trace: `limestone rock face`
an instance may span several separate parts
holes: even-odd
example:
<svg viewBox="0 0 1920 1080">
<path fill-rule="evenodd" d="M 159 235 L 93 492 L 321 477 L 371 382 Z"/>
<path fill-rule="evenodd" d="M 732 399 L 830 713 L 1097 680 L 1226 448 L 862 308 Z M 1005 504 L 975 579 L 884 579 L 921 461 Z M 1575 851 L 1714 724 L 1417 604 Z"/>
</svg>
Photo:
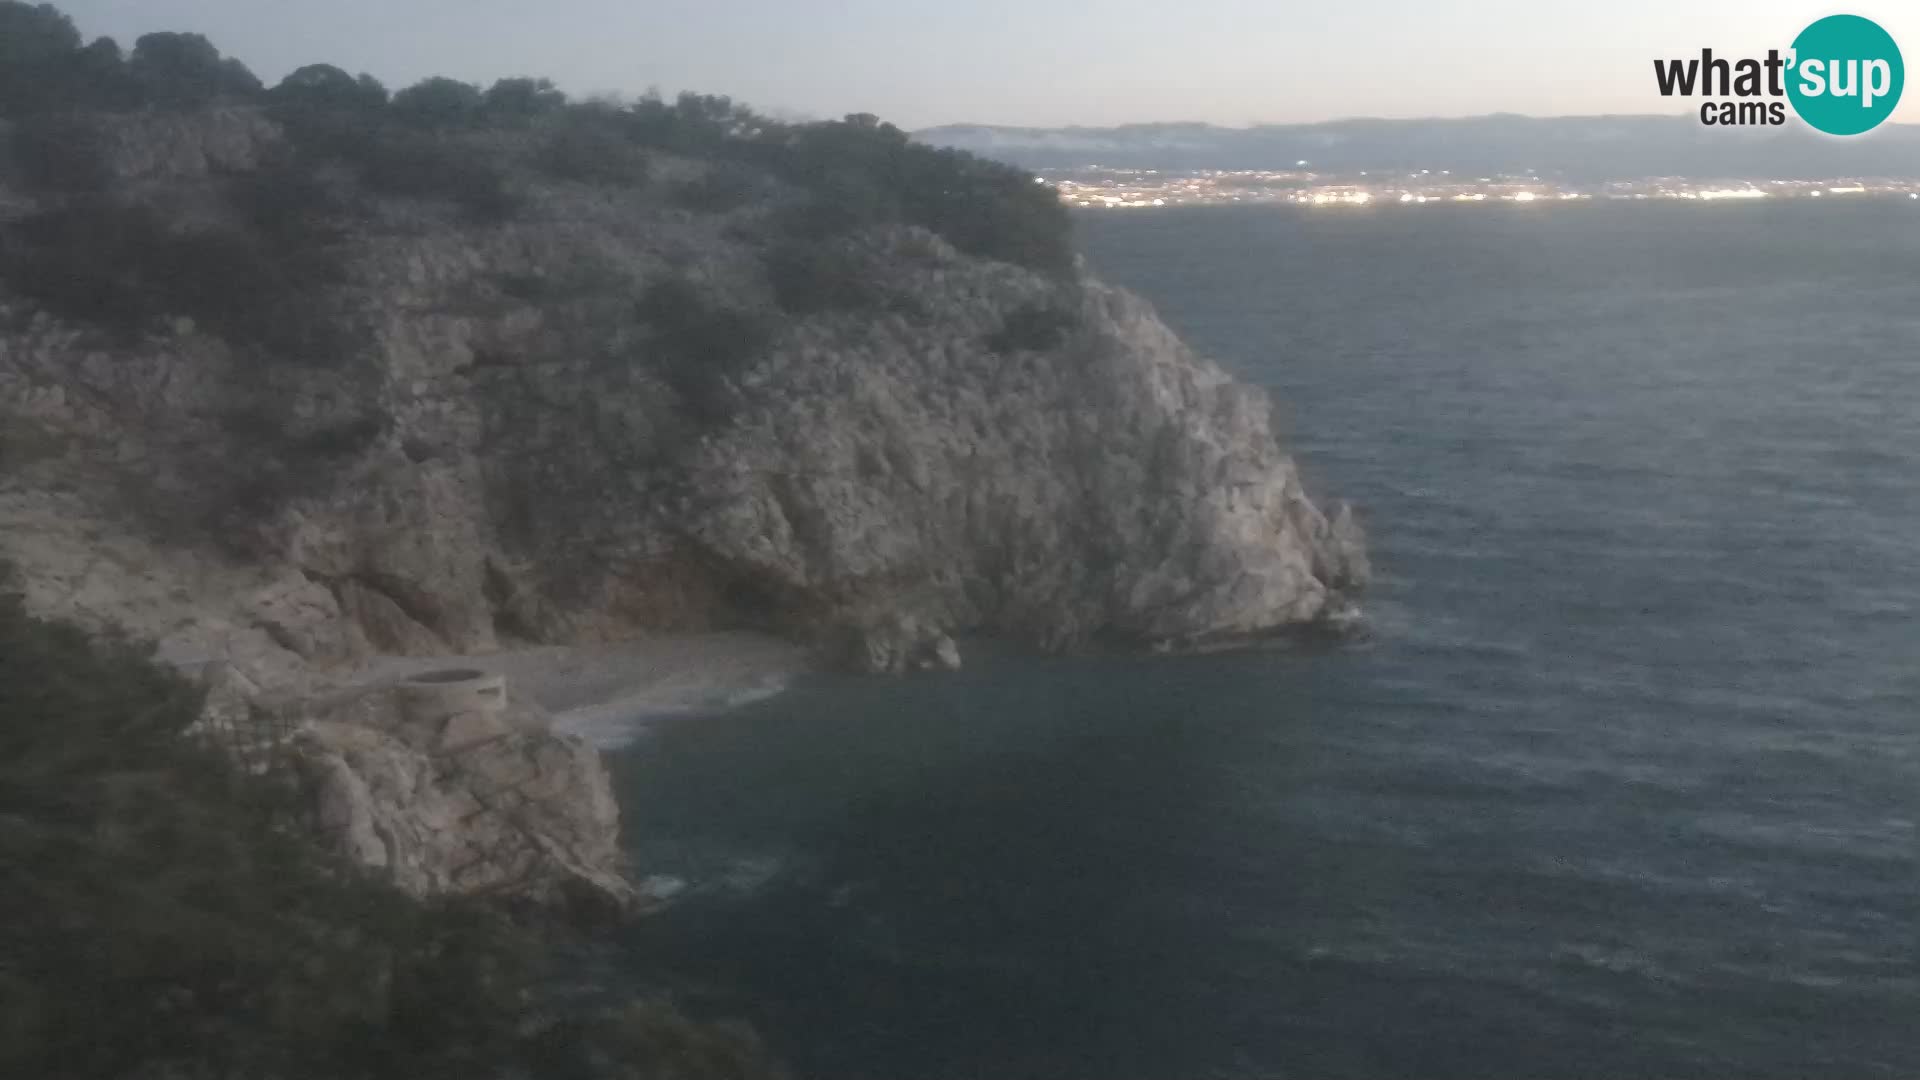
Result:
<svg viewBox="0 0 1920 1080">
<path fill-rule="evenodd" d="M 1351 510 L 1321 512 L 1274 434 L 1268 397 L 1187 349 L 1142 300 L 1078 272 L 1050 275 L 965 254 L 930 232 L 894 224 L 804 242 L 779 223 L 806 198 L 766 176 L 735 209 L 696 212 L 673 195 L 704 164 L 655 153 L 650 185 L 559 181 L 541 169 L 541 133 L 489 133 L 484 155 L 523 197 L 508 219 L 475 220 L 454 198 L 382 196 L 336 162 L 321 177 L 352 206 L 325 244 L 339 275 L 286 310 L 312 334 L 264 336 L 168 310 L 128 336 L 57 316 L 0 277 L 0 547 L 36 610 L 152 638 L 166 660 L 197 670 L 217 661 L 267 697 L 318 700 L 376 656 L 479 653 L 510 643 L 589 643 L 663 631 L 765 626 L 829 647 L 861 671 L 957 667 L 956 636 L 982 633 L 1041 648 L 1210 646 L 1302 626 L 1349 623 L 1369 568 Z M 344 851 L 418 891 L 498 889 L 518 880 L 612 885 L 613 806 L 592 751 L 549 734 L 466 721 L 450 732 L 318 719 L 297 739 L 321 817 Z M 287 167 L 286 134 L 257 109 L 127 115 L 93 122 L 112 189 L 99 197 L 153 213 L 175 234 L 255 229 L 235 198 L 236 179 Z M 770 254 L 800 244 L 831 280 L 827 303 L 795 302 Z M 0 224 L 81 197 L 32 189 L 0 163 Z M 646 297 L 669 284 L 701 325 L 693 347 Z"/>
<path fill-rule="evenodd" d="M 340 854 L 419 896 L 443 893 L 481 894 L 588 913 L 618 913 L 632 908 L 639 895 L 623 876 L 617 813 L 608 775 L 596 752 L 580 739 L 546 730 L 533 717 L 464 713 L 422 723 L 399 705 L 392 690 L 383 689 L 312 711 L 286 746 L 311 801 L 317 830 Z"/>
<path fill-rule="evenodd" d="M 910 615 L 861 626 L 890 628 L 854 659 L 857 668 L 897 670 L 918 665 L 917 632 L 981 628 L 1047 645 L 1106 638 L 1143 644 L 1195 645 L 1314 622 L 1369 575 L 1359 528 L 1345 506 L 1331 522 L 1311 501 L 1272 433 L 1268 398 L 1190 353 L 1139 298 L 1086 280 L 1076 296 L 1083 330 L 1055 351 L 997 355 L 952 339 L 928 341 L 917 329 L 894 321 L 817 328 L 803 358 L 774 371 L 756 409 L 693 453 L 685 526 L 708 550 L 797 594 L 817 595 L 852 611 L 903 609 Z M 1006 286 L 1007 271 L 952 259 L 939 276 L 964 296 Z"/>
<path fill-rule="evenodd" d="M 925 231 L 890 225 L 819 243 L 864 307 L 782 311 L 770 282 L 762 211 L 691 215 L 656 190 L 547 185 L 528 172 L 529 205 L 516 220 L 482 227 L 415 200 L 379 200 L 347 233 L 348 275 L 326 307 L 358 344 L 326 364 L 280 362 L 176 318 L 166 335 L 120 345 L 1 297 L 0 418 L 27 435 L 0 477 L 0 523 L 30 522 L 6 552 L 55 594 L 72 553 L 36 543 L 59 516 L 169 552 L 163 588 L 186 599 L 133 614 L 166 622 L 157 637 L 244 626 L 309 668 L 349 664 L 367 655 L 487 651 L 502 640 L 577 641 L 754 622 L 817 638 L 912 622 L 929 640 L 856 651 L 855 666 L 890 670 L 948 661 L 933 636 L 982 631 L 1054 649 L 1096 640 L 1166 648 L 1215 643 L 1323 620 L 1367 579 L 1361 532 L 1349 510 L 1321 513 L 1274 436 L 1267 396 L 1190 352 L 1142 300 L 1080 274 L 1068 280 L 965 255 Z M 224 177 L 270 156 L 280 133 L 257 112 L 227 109 L 108 122 L 101 130 L 128 190 L 209 215 Z M 632 301 L 665 280 L 685 284 L 709 306 L 770 327 L 759 353 L 720 375 L 697 369 Z M 1060 318 L 1066 331 L 1024 343 L 1004 332 L 1034 310 Z"/>
</svg>

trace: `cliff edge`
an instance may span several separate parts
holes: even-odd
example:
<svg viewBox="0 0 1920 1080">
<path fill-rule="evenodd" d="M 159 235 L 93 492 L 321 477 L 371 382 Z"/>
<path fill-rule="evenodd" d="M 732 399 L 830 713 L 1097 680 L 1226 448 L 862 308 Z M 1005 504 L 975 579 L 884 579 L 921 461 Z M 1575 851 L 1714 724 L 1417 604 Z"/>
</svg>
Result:
<svg viewBox="0 0 1920 1080">
<path fill-rule="evenodd" d="M 927 182 L 946 208 L 845 214 L 869 194 L 820 162 L 865 160 L 840 144 L 919 163 L 899 133 L 855 118 L 815 135 L 725 134 L 755 152 L 705 152 L 683 138 L 648 139 L 627 113 L 583 109 L 499 125 L 401 132 L 287 107 L 221 106 L 71 115 L 6 125 L 0 172 L 0 546 L 37 611 L 130 629 L 183 667 L 219 662 L 264 694 L 314 694 L 377 655 L 475 654 L 515 644 L 603 642 L 660 632 L 754 626 L 816 644 L 869 671 L 957 664 L 952 635 L 983 632 L 1058 650 L 1095 641 L 1148 648 L 1197 646 L 1343 619 L 1368 569 L 1351 511 L 1318 509 L 1273 433 L 1267 397 L 1185 348 L 1144 302 L 1056 259 L 1005 256 L 966 215 L 977 201 L 951 177 Z M 351 763 L 359 743 L 337 732 L 318 761 Z M 1042 218 L 1056 211 L 995 187 L 991 196 Z"/>
</svg>

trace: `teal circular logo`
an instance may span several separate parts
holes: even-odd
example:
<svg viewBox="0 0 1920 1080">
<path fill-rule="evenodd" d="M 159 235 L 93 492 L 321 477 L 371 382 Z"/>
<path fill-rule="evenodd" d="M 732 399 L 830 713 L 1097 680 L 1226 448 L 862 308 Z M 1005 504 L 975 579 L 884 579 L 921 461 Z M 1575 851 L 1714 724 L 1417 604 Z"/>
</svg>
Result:
<svg viewBox="0 0 1920 1080">
<path fill-rule="evenodd" d="M 1856 15 L 1831 15 L 1810 24 L 1794 41 L 1787 93 L 1800 118 L 1816 130 L 1835 135 L 1854 135 L 1869 131 L 1887 118 L 1899 102 L 1904 82 L 1904 67 L 1899 49 L 1889 34 L 1873 21 Z"/>
</svg>

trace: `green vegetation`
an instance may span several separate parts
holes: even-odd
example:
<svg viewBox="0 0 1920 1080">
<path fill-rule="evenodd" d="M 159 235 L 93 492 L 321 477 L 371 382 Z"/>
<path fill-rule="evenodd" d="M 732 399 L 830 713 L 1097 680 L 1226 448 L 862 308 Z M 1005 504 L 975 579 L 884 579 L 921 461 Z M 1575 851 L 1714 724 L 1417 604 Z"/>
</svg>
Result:
<svg viewBox="0 0 1920 1080">
<path fill-rule="evenodd" d="M 769 251 L 766 258 L 766 272 L 777 302 L 787 313 L 804 316 L 829 311 L 865 311 L 883 308 L 890 299 L 886 291 L 854 254 L 829 243 L 788 242 Z"/>
<path fill-rule="evenodd" d="M 483 109 L 488 116 L 496 119 L 527 118 L 553 114 L 562 110 L 569 104 L 566 95 L 555 87 L 551 80 L 543 78 L 516 77 L 498 80 L 483 96 Z"/>
<path fill-rule="evenodd" d="M 324 258 L 308 258 L 276 248 L 269 242 L 274 233 L 260 229 L 207 228 L 189 231 L 174 231 L 152 210 L 93 197 L 35 215 L 11 227 L 0 255 L 0 275 L 11 287 L 65 316 L 133 339 L 152 329 L 162 317 L 185 315 L 236 342 L 275 347 L 293 342 L 289 335 L 310 324 L 293 310 L 308 289 L 327 284 L 339 269 Z"/>
<path fill-rule="evenodd" d="M 764 177 L 752 169 L 730 161 L 714 162 L 699 178 L 682 183 L 674 191 L 674 201 L 682 207 L 704 213 L 725 213 L 749 204 L 765 189 Z"/>
<path fill-rule="evenodd" d="M 454 133 L 562 122 L 549 145 L 562 153 L 541 167 L 560 178 L 629 184 L 636 171 L 633 147 L 707 159 L 707 176 L 675 191 L 676 201 L 700 212 L 730 211 L 762 193 L 761 172 L 811 193 L 811 210 L 789 219 L 803 235 L 827 235 L 866 225 L 900 222 L 929 228 L 968 253 L 1062 274 L 1072 268 L 1070 220 L 1051 190 L 1020 170 L 960 152 L 915 144 L 899 129 L 865 113 L 832 123 L 788 124 L 771 121 L 724 97 L 684 93 L 671 103 L 653 96 L 622 106 L 601 102 L 573 104 L 545 78 L 506 78 L 487 88 L 436 76 L 389 96 L 378 81 L 323 64 L 304 66 L 267 92 L 245 68 L 196 34 L 153 34 L 142 37 L 124 62 L 117 46 L 106 38 L 85 47 L 70 20 L 50 6 L 0 0 L 0 116 L 21 117 L 54 110 L 131 108 L 146 104 L 180 107 L 223 101 L 265 101 L 304 140 L 319 136 L 339 150 L 342 130 L 356 131 L 359 145 L 348 157 L 368 165 L 375 189 L 394 194 L 446 194 L 487 220 L 512 214 L 518 201 L 502 195 L 503 182 L 442 144 L 415 153 L 406 147 L 423 131 Z"/>
<path fill-rule="evenodd" d="M 133 338 L 155 329 L 162 317 L 184 315 L 236 345 L 303 362 L 327 362 L 355 345 L 324 329 L 326 289 L 344 279 L 342 241 L 369 194 L 453 203 L 470 223 L 497 224 L 525 213 L 532 177 L 633 188 L 651 183 L 656 156 L 675 155 L 704 163 L 702 172 L 664 192 L 674 204 L 703 215 L 768 205 L 774 211 L 751 227 L 772 232 L 767 272 L 780 306 L 790 313 L 884 309 L 890 302 L 882 286 L 826 244 L 864 228 L 901 223 L 930 229 L 964 252 L 1067 277 L 1073 265 L 1069 217 L 1050 188 L 1010 166 L 915 143 L 900 129 L 865 114 L 827 123 L 779 124 L 725 98 L 705 95 L 571 103 L 548 79 L 504 78 L 488 88 L 432 77 L 391 95 L 377 80 L 325 64 L 308 64 L 267 90 L 241 65 L 199 35 L 160 33 L 141 37 L 128 57 L 109 39 L 85 44 L 70 20 L 52 7 L 0 0 L 0 116 L 13 121 L 12 158 L 20 176 L 44 199 L 41 213 L 0 228 L 0 280 L 61 315 Z M 251 102 L 283 125 L 289 147 L 255 169 L 225 178 L 231 221 L 182 227 L 144 206 L 118 200 L 98 111 L 188 107 Z M 680 396 L 705 415 L 722 413 L 743 360 L 763 350 L 770 333 L 763 319 L 698 303 L 670 312 L 658 294 L 641 302 L 669 357 Z M 1019 315 L 996 340 L 996 348 L 1034 348 L 1055 337 L 1053 315 Z"/>
<path fill-rule="evenodd" d="M 986 344 L 991 351 L 1004 355 L 1020 351 L 1044 351 L 1059 347 L 1082 323 L 1082 317 L 1077 308 L 1064 301 L 1035 301 L 1016 309 L 1006 317 L 1000 330 L 988 338 Z"/>
<path fill-rule="evenodd" d="M 897 221 L 921 226 L 941 235 L 961 251 L 1063 275 L 1073 267 L 1070 218 L 1052 190 L 1020 170 L 959 151 L 933 148 L 913 142 L 899 129 L 864 113 L 842 121 L 798 126 L 777 133 L 753 148 L 753 155 L 786 180 L 818 193 L 822 209 L 851 225 Z"/>
<path fill-rule="evenodd" d="M 373 191 L 394 196 L 451 200 L 474 221 L 487 224 L 513 218 L 523 206 L 523 196 L 503 167 L 482 149 L 454 139 L 377 133 L 360 144 L 357 150 L 362 182 Z"/>
<path fill-rule="evenodd" d="M 535 161 L 536 166 L 553 178 L 567 181 L 639 188 L 650 182 L 651 170 L 647 156 L 601 114 L 590 108 L 568 111 L 549 135 Z"/>
<path fill-rule="evenodd" d="M 390 108 L 393 116 L 406 123 L 421 127 L 444 128 L 464 126 L 476 123 L 482 115 L 485 99 L 481 90 L 473 85 L 442 77 L 433 77 L 400 91 L 393 97 Z"/>
<path fill-rule="evenodd" d="M 139 38 L 126 68 L 147 101 L 165 105 L 198 106 L 221 100 L 257 98 L 263 88 L 259 80 L 237 59 L 223 58 L 218 49 L 203 35 L 184 33 L 153 33 Z"/>
<path fill-rule="evenodd" d="M 260 94 L 261 84 L 240 61 L 223 57 L 207 38 L 196 34 L 156 33 L 139 38 L 131 56 L 123 58 L 119 45 L 105 38 L 86 46 L 69 18 L 50 5 L 32 5 L 12 0 L 0 0 L 0 116 L 15 116 L 78 108 L 130 108 L 145 104 L 173 107 L 199 106 L 222 100 L 251 98 Z"/>
<path fill-rule="evenodd" d="M 269 99 L 277 105 L 365 113 L 372 113 L 387 107 L 391 96 L 385 86 L 371 76 L 363 74 L 356 78 L 339 68 L 325 64 L 313 64 L 295 70 L 270 92 Z"/>
<path fill-rule="evenodd" d="M 28 115 L 17 122 L 12 138 L 13 156 L 28 187 L 35 192 L 54 194 L 89 194 L 104 191 L 111 185 L 112 179 L 97 130 L 84 119 L 65 114 Z"/>
<path fill-rule="evenodd" d="M 713 423 L 732 415 L 737 399 L 736 379 L 768 349 L 775 331 L 771 322 L 761 315 L 716 302 L 686 278 L 672 276 L 650 287 L 637 304 L 637 314 L 653 328 L 660 369 L 694 418 Z"/>
<path fill-rule="evenodd" d="M 238 772 L 217 751 L 185 733 L 199 710 L 197 692 L 127 643 L 29 617 L 12 591 L 0 587 L 0 1075 L 26 1077 L 252 1077 L 264 1080 L 466 1080 L 498 1076 L 712 1078 L 777 1077 L 755 1039 L 737 1026 L 696 1024 L 658 1002 L 582 1016 L 546 1016 L 534 993 L 544 973 L 537 941 L 488 908 L 465 902 L 420 904 L 337 863 L 307 840 L 298 798 L 282 782 Z"/>
</svg>

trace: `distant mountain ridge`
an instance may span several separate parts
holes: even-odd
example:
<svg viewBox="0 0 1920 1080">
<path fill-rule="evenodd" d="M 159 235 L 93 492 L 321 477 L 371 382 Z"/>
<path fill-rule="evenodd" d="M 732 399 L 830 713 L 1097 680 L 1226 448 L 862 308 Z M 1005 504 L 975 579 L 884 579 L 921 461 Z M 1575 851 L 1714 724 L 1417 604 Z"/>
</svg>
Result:
<svg viewBox="0 0 1920 1080">
<path fill-rule="evenodd" d="M 1320 172 L 1441 169 L 1484 175 L 1527 172 L 1586 182 L 1668 175 L 1814 179 L 1841 176 L 1920 178 L 1920 125 L 1888 125 L 1868 135 L 1844 139 L 1815 134 L 1796 122 L 1784 128 L 1725 128 L 1702 125 L 1692 116 L 1609 115 L 1542 118 L 1508 114 L 1453 119 L 1350 119 L 1319 123 L 1228 128 L 1202 123 L 1158 123 L 1100 127 L 1029 128 L 985 125 L 950 125 L 918 131 L 916 138 L 1037 169 L 1101 166 L 1168 170 L 1293 168 L 1302 160 Z"/>
</svg>

